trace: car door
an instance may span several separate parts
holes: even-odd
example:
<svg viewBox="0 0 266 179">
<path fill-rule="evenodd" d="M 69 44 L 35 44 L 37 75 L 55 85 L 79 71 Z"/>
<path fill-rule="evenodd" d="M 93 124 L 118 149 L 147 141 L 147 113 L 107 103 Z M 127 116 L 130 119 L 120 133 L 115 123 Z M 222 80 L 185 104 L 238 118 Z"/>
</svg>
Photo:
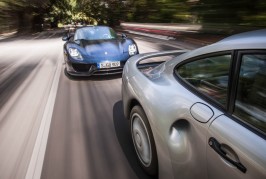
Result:
<svg viewBox="0 0 266 179">
<path fill-rule="evenodd" d="M 233 55 L 231 51 L 227 51 L 225 52 L 221 52 L 204 55 L 189 59 L 180 64 L 178 64 L 175 70 L 175 74 L 183 86 L 187 88 L 191 94 L 182 94 L 182 96 L 189 95 L 186 103 L 190 105 L 189 111 L 191 115 L 190 115 L 187 123 L 185 120 L 183 124 L 181 119 L 173 126 L 174 129 L 171 134 L 171 138 L 174 141 L 178 141 L 178 143 L 171 141 L 174 145 L 181 147 L 169 147 L 175 149 L 172 153 L 172 160 L 174 172 L 176 178 L 202 178 L 206 179 L 208 175 L 206 159 L 206 147 L 209 145 L 207 140 L 209 127 L 212 121 L 226 111 L 228 89 L 231 64 Z"/>
<path fill-rule="evenodd" d="M 266 60 L 265 51 L 222 52 L 198 57 L 182 64 L 178 65 L 175 72 L 178 77 L 190 91 L 202 98 L 200 102 L 216 112 L 214 116 L 210 121 L 198 120 L 197 114 L 202 113 L 202 108 L 198 107 L 199 102 L 191 107 L 191 113 L 195 119 L 209 126 L 206 137 L 206 159 L 199 168 L 204 171 L 203 167 L 206 163 L 207 169 L 207 176 L 212 179 L 223 178 L 266 178 L 266 145 L 265 141 L 266 125 L 266 87 L 265 83 L 266 75 Z M 200 154 L 205 156 L 205 153 Z"/>
<path fill-rule="evenodd" d="M 209 127 L 207 141 L 208 139 L 207 154 L 207 164 L 208 178 L 213 179 L 232 179 L 266 179 L 266 142 L 265 138 L 266 128 L 266 55 L 265 51 L 244 51 L 238 53 L 237 66 L 233 76 L 232 75 L 233 80 L 231 89 L 229 106 L 226 114 L 221 115 L 214 120 Z"/>
<path fill-rule="evenodd" d="M 261 179 L 266 177 L 266 145 L 265 140 L 259 136 L 232 119 L 224 115 L 217 117 L 210 127 L 208 139 L 209 147 L 207 147 L 207 164 L 208 178 L 215 179 L 239 179 Z"/>
</svg>

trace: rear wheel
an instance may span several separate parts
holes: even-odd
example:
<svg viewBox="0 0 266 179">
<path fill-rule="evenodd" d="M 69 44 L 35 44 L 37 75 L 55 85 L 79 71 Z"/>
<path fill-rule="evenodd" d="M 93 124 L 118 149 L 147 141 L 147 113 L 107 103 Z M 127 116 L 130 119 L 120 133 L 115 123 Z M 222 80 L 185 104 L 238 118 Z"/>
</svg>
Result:
<svg viewBox="0 0 266 179">
<path fill-rule="evenodd" d="M 150 175 L 157 175 L 158 171 L 158 163 L 156 149 L 155 144 L 150 125 L 143 109 L 139 106 L 135 106 L 131 111 L 130 118 L 130 125 L 132 138 L 136 153 L 137 153 L 138 159 L 143 169 Z"/>
</svg>

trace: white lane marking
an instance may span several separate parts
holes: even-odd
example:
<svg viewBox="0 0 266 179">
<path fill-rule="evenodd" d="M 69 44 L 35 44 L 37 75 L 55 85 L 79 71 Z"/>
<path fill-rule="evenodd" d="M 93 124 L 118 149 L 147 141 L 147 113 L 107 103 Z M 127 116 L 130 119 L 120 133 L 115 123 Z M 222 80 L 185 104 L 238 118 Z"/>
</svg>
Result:
<svg viewBox="0 0 266 179">
<path fill-rule="evenodd" d="M 59 83 L 60 73 L 61 75 L 62 60 L 59 60 L 57 64 L 55 75 L 53 81 L 49 95 L 47 102 L 41 122 L 41 123 L 36 140 L 36 141 L 28 168 L 27 173 L 25 179 L 40 179 L 43 165 L 46 148 L 48 140 L 48 138 L 52 117 L 55 101 L 56 96 Z M 60 55 L 59 57 L 61 59 L 62 59 Z"/>
</svg>

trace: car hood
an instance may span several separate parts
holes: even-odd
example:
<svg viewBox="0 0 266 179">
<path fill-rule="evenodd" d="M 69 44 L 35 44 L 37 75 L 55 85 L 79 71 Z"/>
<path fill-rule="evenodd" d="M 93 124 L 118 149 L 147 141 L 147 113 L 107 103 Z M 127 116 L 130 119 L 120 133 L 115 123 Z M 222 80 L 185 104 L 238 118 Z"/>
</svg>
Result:
<svg viewBox="0 0 266 179">
<path fill-rule="evenodd" d="M 118 55 L 123 53 L 123 47 L 120 40 L 114 39 L 110 39 L 112 40 L 80 40 L 80 47 L 82 47 L 85 51 L 87 55 L 92 56 L 104 57 L 107 56 L 113 56 Z"/>
</svg>

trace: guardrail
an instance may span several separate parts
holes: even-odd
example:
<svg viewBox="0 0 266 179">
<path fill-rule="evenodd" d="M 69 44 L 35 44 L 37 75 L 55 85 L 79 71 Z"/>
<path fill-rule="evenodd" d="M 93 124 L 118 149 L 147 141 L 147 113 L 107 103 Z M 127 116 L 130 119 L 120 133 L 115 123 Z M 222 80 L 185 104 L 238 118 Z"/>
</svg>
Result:
<svg viewBox="0 0 266 179">
<path fill-rule="evenodd" d="M 177 33 L 177 32 L 181 33 L 184 32 L 189 33 L 187 32 L 196 33 L 202 33 L 215 34 L 228 35 L 232 34 L 237 33 L 254 30 L 265 28 L 265 26 L 254 26 L 242 25 L 222 24 L 187 24 L 167 23 L 139 23 L 123 22 L 119 25 L 123 28 L 132 28 L 160 30 L 169 31 Z"/>
<path fill-rule="evenodd" d="M 226 35 L 218 33 L 219 34 L 213 33 L 209 33 L 202 31 L 202 26 L 200 25 L 175 24 L 165 24 L 159 23 L 155 24 L 149 23 L 121 23 L 120 26 L 123 30 L 132 33 L 139 32 L 139 35 L 142 35 L 151 36 L 151 34 L 161 35 L 166 37 L 164 39 L 172 40 L 170 39 L 177 39 L 180 41 L 186 42 L 199 45 L 201 46 L 213 43 L 225 37 Z"/>
</svg>

